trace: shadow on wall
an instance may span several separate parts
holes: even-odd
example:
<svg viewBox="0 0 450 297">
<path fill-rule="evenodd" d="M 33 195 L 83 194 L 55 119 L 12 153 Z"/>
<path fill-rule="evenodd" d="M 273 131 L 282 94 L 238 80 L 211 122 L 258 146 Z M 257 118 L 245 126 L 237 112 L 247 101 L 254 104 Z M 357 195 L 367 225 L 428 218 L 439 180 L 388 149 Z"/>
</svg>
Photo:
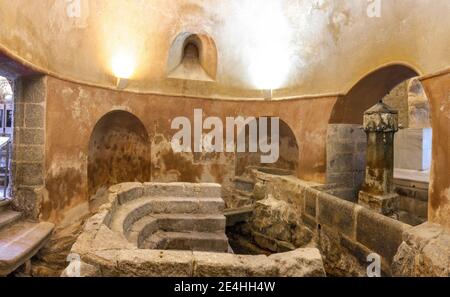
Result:
<svg viewBox="0 0 450 297">
<path fill-rule="evenodd" d="M 344 96 L 338 99 L 333 110 L 330 121 L 330 124 L 357 124 L 362 125 L 364 112 L 375 104 L 388 94 L 395 87 L 402 82 L 406 80 L 420 75 L 411 67 L 399 64 L 393 64 L 378 69 L 372 72 L 363 78 Z"/>
<path fill-rule="evenodd" d="M 260 151 L 253 153 L 249 152 L 249 129 L 247 126 L 245 131 L 246 147 L 246 153 L 236 153 L 236 176 L 239 176 L 245 173 L 247 167 L 265 167 L 289 170 L 295 175 L 297 171 L 299 162 L 299 146 L 294 133 L 287 123 L 280 119 L 279 126 L 279 158 L 277 162 L 270 164 L 265 164 L 261 163 L 261 158 L 262 152 Z M 269 119 L 268 124 L 267 133 L 268 143 L 271 143 L 271 138 L 270 134 L 271 128 L 270 121 Z"/>
<path fill-rule="evenodd" d="M 102 117 L 96 125 L 90 139 L 88 161 L 88 181 L 89 197 L 95 195 L 98 191 L 119 183 L 136 181 L 141 182 L 147 182 L 151 180 L 151 149 L 148 132 L 140 120 L 131 113 L 123 111 L 113 111 Z"/>
</svg>

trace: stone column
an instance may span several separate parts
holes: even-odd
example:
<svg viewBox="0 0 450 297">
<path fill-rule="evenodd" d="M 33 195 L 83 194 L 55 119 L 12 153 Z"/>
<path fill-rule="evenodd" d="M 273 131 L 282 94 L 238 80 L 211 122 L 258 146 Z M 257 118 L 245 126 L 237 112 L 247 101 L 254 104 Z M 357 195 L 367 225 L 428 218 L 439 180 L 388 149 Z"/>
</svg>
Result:
<svg viewBox="0 0 450 297">
<path fill-rule="evenodd" d="M 364 113 L 364 123 L 363 128 L 367 135 L 367 160 L 365 181 L 359 195 L 358 203 L 375 211 L 385 215 L 392 215 L 395 211 L 398 200 L 398 195 L 394 193 L 393 188 L 394 150 L 394 135 L 398 130 L 398 112 L 393 110 L 383 103 L 379 102 Z"/>
<path fill-rule="evenodd" d="M 24 77 L 18 80 L 15 85 L 15 97 L 13 150 L 12 159 L 12 188 L 13 204 L 15 209 L 34 219 L 38 218 L 44 193 L 44 156 L 45 134 L 46 86 L 46 76 Z"/>
</svg>

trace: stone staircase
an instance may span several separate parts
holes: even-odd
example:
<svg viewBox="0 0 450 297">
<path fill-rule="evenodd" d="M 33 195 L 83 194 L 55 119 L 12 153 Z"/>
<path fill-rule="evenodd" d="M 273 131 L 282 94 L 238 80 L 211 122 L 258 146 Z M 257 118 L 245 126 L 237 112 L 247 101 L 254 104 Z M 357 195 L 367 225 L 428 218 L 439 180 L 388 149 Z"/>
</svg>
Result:
<svg viewBox="0 0 450 297">
<path fill-rule="evenodd" d="M 252 206 L 254 203 L 253 194 L 253 190 L 256 183 L 250 178 L 245 176 L 236 177 L 233 181 L 234 183 L 234 189 L 232 194 L 232 198 L 228 202 L 227 208 L 234 209 Z"/>
<path fill-rule="evenodd" d="M 50 223 L 33 223 L 22 219 L 22 215 L 21 213 L 10 210 L 9 205 L 10 201 L 4 200 L 0 202 L 0 276 L 5 276 L 10 274 L 33 257 L 46 243 L 49 239 L 53 230 L 54 225 Z"/>
<path fill-rule="evenodd" d="M 225 234 L 226 220 L 223 214 L 224 204 L 219 187 L 208 188 L 208 184 L 194 190 L 194 186 L 184 185 L 168 185 L 165 190 L 148 191 L 141 197 L 121 201 L 112 214 L 110 226 L 112 230 L 124 235 L 128 240 L 139 248 L 146 249 L 184 250 L 219 252 L 227 252 L 229 248 L 228 239 Z"/>
</svg>

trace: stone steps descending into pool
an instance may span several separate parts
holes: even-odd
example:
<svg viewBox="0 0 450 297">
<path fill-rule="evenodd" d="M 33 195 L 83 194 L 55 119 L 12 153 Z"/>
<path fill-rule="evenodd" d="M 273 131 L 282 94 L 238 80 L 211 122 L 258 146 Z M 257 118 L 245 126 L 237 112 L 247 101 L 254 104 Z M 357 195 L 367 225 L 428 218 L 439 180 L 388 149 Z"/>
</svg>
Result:
<svg viewBox="0 0 450 297">
<path fill-rule="evenodd" d="M 109 226 L 112 230 L 124 235 L 131 243 L 140 248 L 195 250 L 202 251 L 228 252 L 228 240 L 225 234 L 226 224 L 226 219 L 223 213 L 225 205 L 216 186 L 207 184 L 202 187 L 192 184 L 171 184 L 165 185 L 153 184 L 148 188 L 144 188 L 139 191 L 134 189 L 133 193 L 125 193 L 119 197 L 118 202 L 111 214 Z"/>
</svg>

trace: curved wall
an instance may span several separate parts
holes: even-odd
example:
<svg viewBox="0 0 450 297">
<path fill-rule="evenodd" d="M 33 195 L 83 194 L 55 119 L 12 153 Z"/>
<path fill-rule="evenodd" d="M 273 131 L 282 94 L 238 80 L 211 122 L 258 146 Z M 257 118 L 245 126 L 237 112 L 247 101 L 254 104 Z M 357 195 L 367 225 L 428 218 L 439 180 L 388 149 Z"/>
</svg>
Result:
<svg viewBox="0 0 450 297">
<path fill-rule="evenodd" d="M 432 73 L 450 66 L 450 37 L 448 33 L 450 2 L 446 0 L 410 0 L 382 1 L 380 17 L 370 18 L 367 13 L 369 2 L 357 0 L 345 1 L 324 0 L 319 2 L 288 0 L 251 1 L 253 0 L 213 2 L 209 4 L 199 0 L 158 0 L 139 2 L 102 0 L 94 1 L 82 0 L 69 2 L 53 0 L 39 1 L 16 0 L 0 2 L 0 48 L 45 73 L 51 73 L 63 78 L 114 88 L 115 81 L 112 75 L 112 63 L 116 56 L 129 56 L 135 66 L 133 79 L 128 88 L 133 91 L 202 97 L 247 98 L 263 98 L 262 88 L 280 89 L 274 93 L 274 97 L 287 97 L 305 94 L 346 93 L 354 84 L 371 71 L 389 63 L 402 62 L 412 65 L 422 74 Z M 166 79 L 166 70 L 170 46 L 181 31 L 209 35 L 216 42 L 218 52 L 217 82 L 200 82 Z M 73 3 L 80 3 L 79 10 L 72 7 Z"/>
</svg>

